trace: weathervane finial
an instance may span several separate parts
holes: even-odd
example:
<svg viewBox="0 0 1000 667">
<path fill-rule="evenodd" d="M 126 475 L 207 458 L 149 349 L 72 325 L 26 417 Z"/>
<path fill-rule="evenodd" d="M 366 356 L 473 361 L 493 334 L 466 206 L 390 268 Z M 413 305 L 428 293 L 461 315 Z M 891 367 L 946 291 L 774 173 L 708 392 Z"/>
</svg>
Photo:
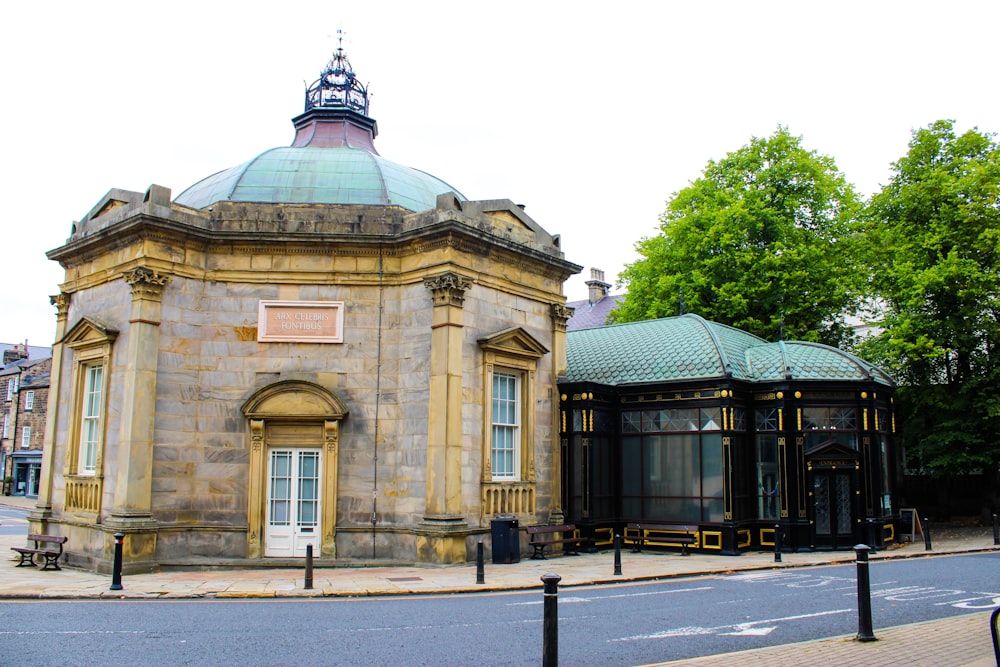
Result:
<svg viewBox="0 0 1000 667">
<path fill-rule="evenodd" d="M 338 27 L 337 32 L 338 45 L 331 59 L 317 81 L 307 88 L 305 100 L 305 111 L 318 107 L 346 107 L 367 115 L 369 100 L 367 88 L 358 81 L 343 48 L 344 31 Z"/>
</svg>

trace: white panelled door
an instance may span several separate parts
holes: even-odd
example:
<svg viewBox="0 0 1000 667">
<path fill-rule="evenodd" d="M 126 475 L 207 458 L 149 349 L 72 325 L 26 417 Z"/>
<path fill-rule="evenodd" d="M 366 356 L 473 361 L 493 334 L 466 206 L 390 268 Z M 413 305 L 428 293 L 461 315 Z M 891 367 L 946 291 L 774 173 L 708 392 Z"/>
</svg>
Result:
<svg viewBox="0 0 1000 667">
<path fill-rule="evenodd" d="M 321 528 L 320 523 L 320 493 L 321 449 L 301 448 L 269 449 L 268 471 L 267 510 L 265 533 L 265 557 L 306 557 L 306 546 L 312 543 L 314 556 L 319 557 Z"/>
</svg>

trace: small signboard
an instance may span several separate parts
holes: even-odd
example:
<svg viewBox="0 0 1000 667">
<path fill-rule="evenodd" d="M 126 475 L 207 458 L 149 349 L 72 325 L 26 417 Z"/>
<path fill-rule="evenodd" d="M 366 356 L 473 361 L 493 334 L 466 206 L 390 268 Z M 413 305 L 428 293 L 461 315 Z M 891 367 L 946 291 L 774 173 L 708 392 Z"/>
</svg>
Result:
<svg viewBox="0 0 1000 667">
<path fill-rule="evenodd" d="M 901 537 L 908 537 L 910 542 L 915 542 L 917 533 L 923 536 L 922 525 L 916 509 L 914 508 L 900 508 L 900 523 Z"/>
<path fill-rule="evenodd" d="M 323 343 L 343 343 L 344 302 L 312 301 L 263 301 L 259 301 L 258 342 L 300 342 Z"/>
</svg>

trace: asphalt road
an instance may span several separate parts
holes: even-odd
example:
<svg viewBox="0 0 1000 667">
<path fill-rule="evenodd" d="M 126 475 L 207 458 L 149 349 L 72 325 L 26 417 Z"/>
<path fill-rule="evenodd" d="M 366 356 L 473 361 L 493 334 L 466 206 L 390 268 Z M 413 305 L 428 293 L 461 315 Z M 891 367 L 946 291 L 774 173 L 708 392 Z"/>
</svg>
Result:
<svg viewBox="0 0 1000 667">
<path fill-rule="evenodd" d="M 0 663 L 7 665 L 405 665 L 536 665 L 541 662 L 543 605 L 539 590 L 502 594 L 287 600 L 258 600 L 17 602 L 0 605 Z M 855 633 L 858 628 L 855 565 L 740 573 L 727 576 L 566 589 L 559 594 L 559 656 L 563 665 L 635 665 Z M 1000 603 L 1000 552 L 877 562 L 871 565 L 873 624 L 877 636 L 879 628 L 989 609 Z"/>
</svg>

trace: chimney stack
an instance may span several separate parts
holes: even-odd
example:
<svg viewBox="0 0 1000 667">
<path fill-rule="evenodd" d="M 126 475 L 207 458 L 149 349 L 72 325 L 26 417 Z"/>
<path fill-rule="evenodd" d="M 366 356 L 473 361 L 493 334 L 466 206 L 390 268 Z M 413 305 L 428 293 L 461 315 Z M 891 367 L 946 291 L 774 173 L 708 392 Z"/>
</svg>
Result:
<svg viewBox="0 0 1000 667">
<path fill-rule="evenodd" d="M 599 302 L 606 296 L 608 296 L 611 285 L 605 282 L 603 270 L 591 268 L 591 279 L 585 283 L 589 289 L 589 304 L 593 305 Z"/>
</svg>

